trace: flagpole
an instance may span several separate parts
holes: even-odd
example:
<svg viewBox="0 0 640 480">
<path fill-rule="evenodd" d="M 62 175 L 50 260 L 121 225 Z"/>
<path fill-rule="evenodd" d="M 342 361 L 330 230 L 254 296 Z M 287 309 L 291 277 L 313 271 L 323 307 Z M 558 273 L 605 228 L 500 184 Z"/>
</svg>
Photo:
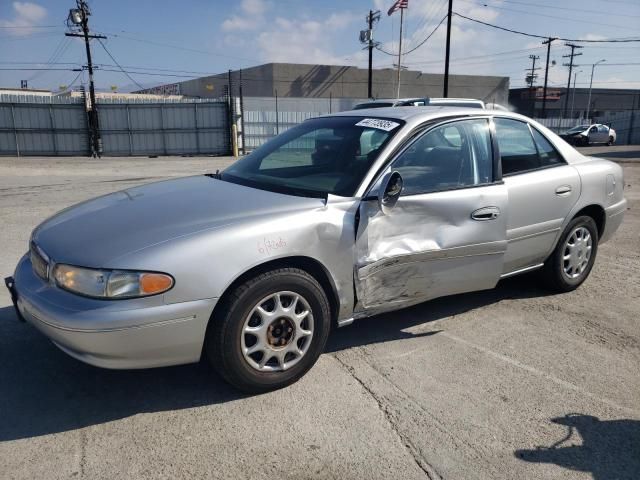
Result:
<svg viewBox="0 0 640 480">
<path fill-rule="evenodd" d="M 401 14 L 400 33 L 399 46 L 398 55 L 397 78 L 397 98 L 400 98 L 400 91 L 401 69 L 402 43 L 403 31 L 403 18 L 404 8 L 400 7 Z"/>
</svg>

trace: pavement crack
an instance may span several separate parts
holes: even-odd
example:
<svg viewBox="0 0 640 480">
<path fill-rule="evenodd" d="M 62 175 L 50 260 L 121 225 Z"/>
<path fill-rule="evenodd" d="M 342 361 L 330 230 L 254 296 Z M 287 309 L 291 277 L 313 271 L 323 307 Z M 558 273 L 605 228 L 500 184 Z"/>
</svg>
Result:
<svg viewBox="0 0 640 480">
<path fill-rule="evenodd" d="M 383 414 L 387 422 L 415 463 L 423 472 L 429 480 L 442 480 L 443 478 L 429 463 L 425 461 L 420 451 L 406 435 L 399 428 L 396 416 L 390 407 L 390 405 L 374 392 L 357 374 L 354 368 L 336 355 L 332 356 L 343 368 L 368 394 L 376 403 L 378 408 Z"/>
<path fill-rule="evenodd" d="M 85 476 L 86 457 L 87 441 L 88 443 L 86 431 L 83 429 L 79 429 L 80 441 L 80 455 L 79 468 L 80 478 L 84 478 Z"/>
</svg>

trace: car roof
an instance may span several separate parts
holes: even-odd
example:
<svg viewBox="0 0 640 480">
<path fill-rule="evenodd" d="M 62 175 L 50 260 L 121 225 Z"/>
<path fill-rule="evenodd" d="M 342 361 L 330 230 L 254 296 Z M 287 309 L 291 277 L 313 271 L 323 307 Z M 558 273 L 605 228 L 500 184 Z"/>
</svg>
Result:
<svg viewBox="0 0 640 480">
<path fill-rule="evenodd" d="M 447 102 L 455 103 L 456 102 L 477 102 L 484 103 L 482 100 L 478 99 L 471 98 L 445 97 L 433 97 L 429 98 L 430 101 Z"/>
<path fill-rule="evenodd" d="M 404 106 L 402 107 L 388 107 L 354 110 L 352 110 L 325 115 L 325 117 L 336 116 L 370 116 L 376 118 L 395 119 L 413 123 L 459 115 L 461 116 L 470 115 L 476 116 L 489 114 L 494 115 L 505 116 L 530 121 L 527 117 L 510 112 L 499 110 L 481 110 L 477 108 L 452 106 Z"/>
<path fill-rule="evenodd" d="M 426 98 L 420 97 L 410 97 L 406 98 L 400 98 L 396 99 L 388 98 L 384 98 L 373 100 L 371 100 L 360 102 L 360 104 L 366 104 L 389 103 L 393 103 L 409 101 L 426 100 Z"/>
</svg>

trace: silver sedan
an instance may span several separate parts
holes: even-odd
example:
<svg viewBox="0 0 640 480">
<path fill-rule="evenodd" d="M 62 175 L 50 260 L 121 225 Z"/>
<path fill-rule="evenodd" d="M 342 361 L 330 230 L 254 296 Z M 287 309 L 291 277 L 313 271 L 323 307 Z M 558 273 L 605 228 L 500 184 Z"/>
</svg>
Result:
<svg viewBox="0 0 640 480">
<path fill-rule="evenodd" d="M 257 392 L 288 386 L 307 372 L 321 355 L 331 328 L 347 325 L 356 319 L 448 295 L 493 288 L 500 279 L 541 268 L 546 286 L 562 293 L 577 288 L 590 274 L 599 244 L 609 239 L 622 222 L 625 209 L 622 170 L 616 163 L 583 156 L 546 128 L 528 118 L 508 112 L 458 108 L 404 107 L 354 111 L 308 120 L 282 134 L 222 172 L 155 183 L 114 193 L 65 209 L 34 229 L 27 254 L 19 261 L 14 276 L 6 279 L 19 315 L 48 336 L 58 347 L 79 360 L 105 368 L 144 368 L 198 362 L 204 355 L 226 380 L 244 391 Z"/>
</svg>

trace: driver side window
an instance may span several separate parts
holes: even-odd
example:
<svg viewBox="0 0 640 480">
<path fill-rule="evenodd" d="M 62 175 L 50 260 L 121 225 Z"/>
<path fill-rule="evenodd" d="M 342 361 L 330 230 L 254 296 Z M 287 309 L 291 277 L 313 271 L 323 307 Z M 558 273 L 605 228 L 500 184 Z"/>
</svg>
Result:
<svg viewBox="0 0 640 480">
<path fill-rule="evenodd" d="M 404 186 L 402 196 L 454 189 L 489 183 L 493 179 L 492 159 L 493 155 L 488 119 L 477 119 L 475 120 L 465 120 L 449 123 L 430 130 L 418 138 L 402 152 L 392 165 L 392 169 L 398 171 L 403 177 Z"/>
</svg>

